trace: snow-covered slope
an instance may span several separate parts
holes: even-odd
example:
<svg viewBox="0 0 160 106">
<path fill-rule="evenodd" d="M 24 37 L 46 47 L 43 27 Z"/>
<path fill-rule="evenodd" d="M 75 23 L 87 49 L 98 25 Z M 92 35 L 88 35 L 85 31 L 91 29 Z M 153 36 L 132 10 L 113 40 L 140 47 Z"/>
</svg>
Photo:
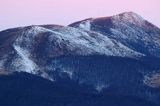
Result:
<svg viewBox="0 0 160 106">
<path fill-rule="evenodd" d="M 96 18 L 92 18 L 74 23 L 68 26 L 70 26 L 78 28 L 83 28 L 84 30 L 88 30 L 89 29 L 98 33 L 100 33 L 110 38 L 120 42 L 126 46 L 134 50 L 146 55 L 151 56 L 155 56 L 160 57 L 160 29 L 147 21 L 137 14 L 132 12 L 126 12 L 124 13 L 109 17 Z M 90 28 L 88 28 L 89 25 Z M 81 27 L 82 26 L 84 27 Z M 87 26 L 87 29 L 86 28 Z"/>
<path fill-rule="evenodd" d="M 40 65 L 41 61 L 61 56 L 84 56 L 95 55 L 116 56 L 125 57 L 136 58 L 144 56 L 144 54 L 140 53 L 129 48 L 121 43 L 99 33 L 84 30 L 70 27 L 59 26 L 53 25 L 51 26 L 48 25 L 44 26 L 31 26 L 20 28 L 3 31 L 0 34 L 0 41 L 2 41 L 2 44 L 0 45 L 0 49 L 2 52 L 0 54 L 0 68 L 4 70 L 15 71 L 22 71 L 27 72 L 33 74 L 37 74 L 52 80 L 54 79 L 49 77 L 51 76 L 45 71 L 48 71 L 44 68 L 49 66 L 42 66 Z"/>
<path fill-rule="evenodd" d="M 97 54 L 102 55 L 121 56 L 131 57 L 136 56 L 143 56 L 143 54 L 136 52 L 125 46 L 119 42 L 115 42 L 117 41 L 111 39 L 106 36 L 104 36 L 101 34 L 94 32 L 85 31 L 83 30 L 69 27 L 65 27 L 57 28 L 55 27 L 51 29 L 48 29 L 44 27 L 40 26 L 32 26 L 21 29 L 20 29 L 19 33 L 12 36 L 14 40 L 15 35 L 16 36 L 17 36 L 13 42 L 9 42 L 9 45 L 12 46 L 15 44 L 16 45 L 18 45 L 24 49 L 27 49 L 29 53 L 30 51 L 31 53 L 31 49 L 34 49 L 34 44 L 37 43 L 46 42 L 43 44 L 46 44 L 44 49 L 47 49 L 48 47 L 48 51 L 46 52 L 51 53 L 51 52 L 53 53 L 49 55 L 67 55 L 71 54 L 80 55 L 92 55 Z M 5 40 L 7 41 L 9 39 L 6 39 L 2 42 L 6 43 Z M 8 34 L 12 33 L 13 32 L 9 32 Z M 41 38 L 45 38 L 45 40 L 43 39 Z M 1 35 L 4 36 L 6 35 Z"/>
</svg>

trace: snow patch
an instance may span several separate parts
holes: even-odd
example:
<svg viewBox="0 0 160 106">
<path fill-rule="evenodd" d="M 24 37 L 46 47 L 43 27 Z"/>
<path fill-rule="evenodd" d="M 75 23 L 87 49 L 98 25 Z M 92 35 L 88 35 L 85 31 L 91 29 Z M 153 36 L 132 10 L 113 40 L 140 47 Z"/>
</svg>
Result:
<svg viewBox="0 0 160 106">
<path fill-rule="evenodd" d="M 100 92 L 104 89 L 108 87 L 107 85 L 101 84 L 97 84 L 95 89 L 99 92 Z"/>
<path fill-rule="evenodd" d="M 46 31 L 45 28 L 38 26 L 32 26 L 31 29 L 30 29 L 26 32 L 29 34 L 34 34 L 35 35 L 41 32 L 45 32 Z"/>
<path fill-rule="evenodd" d="M 79 26 L 79 28 L 90 31 L 91 29 L 91 25 L 90 20 L 89 20 L 82 22 Z"/>
<path fill-rule="evenodd" d="M 4 60 L 0 60 L 0 69 L 3 69 L 4 67 Z"/>
<path fill-rule="evenodd" d="M 154 88 L 160 88 L 160 73 L 155 73 L 151 75 L 146 75 L 144 76 L 144 80 L 143 81 L 145 85 L 146 83 L 146 85 L 151 87 Z"/>
<path fill-rule="evenodd" d="M 5 65 L 6 60 L 7 61 L 8 56 L 6 55 L 4 56 L 0 59 L 0 70 L 3 69 L 1 70 L 5 69 L 4 65 Z"/>
</svg>

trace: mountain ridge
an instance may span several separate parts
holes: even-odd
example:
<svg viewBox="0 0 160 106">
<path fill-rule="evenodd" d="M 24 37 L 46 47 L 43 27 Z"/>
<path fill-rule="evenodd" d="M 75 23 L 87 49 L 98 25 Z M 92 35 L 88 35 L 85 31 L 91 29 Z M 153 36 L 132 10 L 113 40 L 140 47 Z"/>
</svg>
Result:
<svg viewBox="0 0 160 106">
<path fill-rule="evenodd" d="M 117 41 L 119 41 L 126 46 L 133 49 L 133 50 L 137 50 L 138 52 L 143 53 L 149 55 L 159 56 L 159 54 L 156 54 L 154 50 L 151 48 L 154 48 L 160 52 L 159 50 L 160 46 L 159 41 L 160 43 L 160 36 L 159 38 L 160 33 L 160 29 L 144 19 L 140 16 L 135 13 L 131 12 L 127 12 L 108 17 L 102 18 L 97 18 L 85 21 L 79 21 L 78 23 L 74 23 L 69 25 L 70 26 L 83 29 L 86 30 L 85 27 L 86 25 L 87 30 L 89 30 L 97 32 L 107 36 Z M 90 28 L 87 27 L 90 26 Z"/>
<path fill-rule="evenodd" d="M 143 21 L 148 23 L 148 25 L 151 25 L 153 27 L 159 28 L 159 27 L 155 25 L 150 22 L 146 21 L 148 20 L 143 19 L 143 17 L 142 17 L 138 14 L 134 12 L 130 11 L 131 12 L 125 12 L 110 16 L 101 17 L 93 18 L 89 18 L 79 21 L 78 21 L 74 23 L 69 24 L 68 26 L 74 26 L 75 28 L 74 24 L 78 24 L 78 23 L 90 20 L 90 21 L 98 19 L 102 19 L 102 20 L 106 19 L 115 18 L 122 18 L 120 19 L 127 18 L 124 20 L 130 21 L 134 21 L 132 20 L 137 21 L 141 21 L 142 22 Z"/>
</svg>

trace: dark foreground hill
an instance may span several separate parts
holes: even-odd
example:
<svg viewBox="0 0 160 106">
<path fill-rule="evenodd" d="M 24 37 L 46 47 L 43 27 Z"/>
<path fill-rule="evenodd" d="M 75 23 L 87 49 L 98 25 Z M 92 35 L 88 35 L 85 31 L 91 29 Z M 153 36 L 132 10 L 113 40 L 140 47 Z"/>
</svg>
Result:
<svg viewBox="0 0 160 106">
<path fill-rule="evenodd" d="M 88 87 L 84 85 L 76 85 L 78 84 L 72 81 L 67 81 L 61 80 L 60 82 L 54 83 L 45 79 L 25 73 L 15 73 L 9 76 L 1 76 L 0 79 L 1 86 L 0 89 L 0 100 L 1 98 L 0 105 L 3 106 L 144 106 L 156 106 L 154 103 L 144 100 L 134 96 L 129 96 L 112 94 L 112 93 L 103 94 L 103 92 L 99 94 L 95 93 L 87 92 L 82 91 L 88 89 L 93 90 Z M 60 87 L 62 86 L 58 84 L 60 83 L 66 85 L 67 82 L 68 87 Z"/>
</svg>

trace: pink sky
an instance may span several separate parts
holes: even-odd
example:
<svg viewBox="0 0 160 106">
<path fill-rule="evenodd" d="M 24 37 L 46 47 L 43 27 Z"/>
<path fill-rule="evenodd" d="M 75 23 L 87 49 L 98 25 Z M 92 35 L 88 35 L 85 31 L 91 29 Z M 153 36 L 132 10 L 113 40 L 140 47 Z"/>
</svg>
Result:
<svg viewBox="0 0 160 106">
<path fill-rule="evenodd" d="M 66 25 L 71 23 L 75 21 L 81 20 L 87 18 L 93 17 L 109 16 L 117 14 L 123 12 L 128 11 L 132 11 L 137 13 L 154 24 L 160 27 L 160 0 L 1 0 L 0 3 L 0 30 L 1 30 L 14 27 L 39 24 L 57 24 Z"/>
</svg>

